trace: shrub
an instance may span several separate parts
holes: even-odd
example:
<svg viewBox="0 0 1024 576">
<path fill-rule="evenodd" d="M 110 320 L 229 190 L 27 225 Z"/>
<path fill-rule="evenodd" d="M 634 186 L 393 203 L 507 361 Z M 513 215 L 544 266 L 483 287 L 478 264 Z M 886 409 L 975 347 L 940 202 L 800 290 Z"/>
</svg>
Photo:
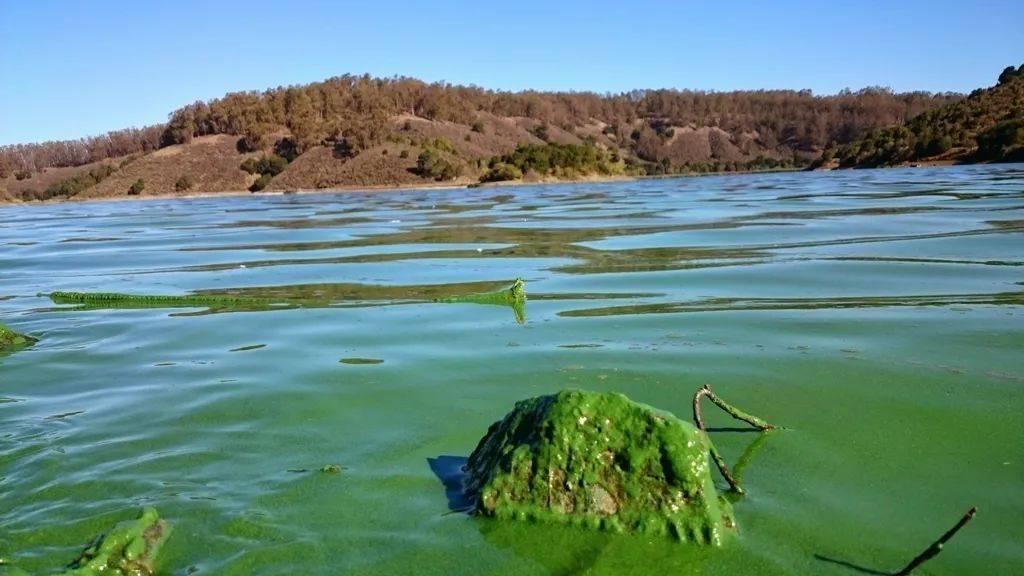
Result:
<svg viewBox="0 0 1024 576">
<path fill-rule="evenodd" d="M 189 175 L 183 175 L 179 177 L 175 183 L 175 190 L 180 192 L 190 190 L 194 185 L 194 179 Z"/>
<path fill-rule="evenodd" d="M 255 158 L 249 158 L 241 163 L 240 168 L 244 171 L 250 174 L 256 174 L 258 171 L 258 160 Z"/>
<path fill-rule="evenodd" d="M 1024 116 L 1000 122 L 977 136 L 978 154 L 983 158 L 998 159 L 1012 148 L 1019 146 L 1024 146 Z"/>
<path fill-rule="evenodd" d="M 252 192 L 257 192 L 263 190 L 271 181 L 273 177 L 268 174 L 263 174 L 248 188 Z"/>
<path fill-rule="evenodd" d="M 544 175 L 553 175 L 559 177 L 573 177 L 586 174 L 597 173 L 608 175 L 624 173 L 624 166 L 620 159 L 592 146 L 549 144 L 543 145 L 520 145 L 511 153 L 492 158 L 488 165 L 493 168 L 503 163 L 516 167 L 522 174 L 530 171 Z"/>
<path fill-rule="evenodd" d="M 404 149 L 400 151 L 399 157 L 403 159 L 407 159 L 409 156 L 409 151 Z"/>
<path fill-rule="evenodd" d="M 513 180 L 517 180 L 523 177 L 522 171 L 514 165 L 498 162 L 487 171 L 480 179 L 481 182 L 492 182 Z"/>
<path fill-rule="evenodd" d="M 286 137 L 280 139 L 275 143 L 274 148 L 275 154 L 283 158 L 289 163 L 295 160 L 299 155 L 298 145 L 294 139 Z"/>
<path fill-rule="evenodd" d="M 445 152 L 452 154 L 456 154 L 456 149 L 455 151 L 454 145 L 451 141 L 445 138 L 438 138 L 431 142 L 426 145 L 430 146 L 439 150 Z"/>
<path fill-rule="evenodd" d="M 478 121 L 477 121 L 472 124 L 471 128 L 472 132 L 480 133 L 483 134 L 484 132 L 484 126 L 482 122 Z"/>
<path fill-rule="evenodd" d="M 20 181 L 32 178 L 32 173 L 27 170 L 20 170 L 15 172 L 15 178 Z"/>
<path fill-rule="evenodd" d="M 128 195 L 139 195 L 145 188 L 145 182 L 143 178 L 139 178 L 131 185 L 128 191 Z"/>
<path fill-rule="evenodd" d="M 256 152 L 262 149 L 265 145 L 265 136 L 262 130 L 258 127 L 247 130 L 243 136 L 236 142 L 236 150 L 240 153 L 247 153 Z"/>
<path fill-rule="evenodd" d="M 541 124 L 536 127 L 531 131 L 533 135 L 542 140 L 546 142 L 548 141 L 550 136 L 548 126 L 545 124 Z"/>
<path fill-rule="evenodd" d="M 56 197 L 62 197 L 69 198 L 97 184 L 118 170 L 115 166 L 104 164 L 90 170 L 88 173 L 78 175 L 52 184 L 42 191 L 26 190 L 22 192 L 22 198 L 26 200 L 47 200 Z"/>
<path fill-rule="evenodd" d="M 457 162 L 450 158 L 448 153 L 433 147 L 428 147 L 418 156 L 417 163 L 416 173 L 422 177 L 431 178 L 437 181 L 450 180 L 454 179 L 461 175 L 461 167 Z"/>
<path fill-rule="evenodd" d="M 240 166 L 240 168 L 250 174 L 257 174 L 275 176 L 284 170 L 288 166 L 288 161 L 283 157 L 275 154 L 266 155 L 258 159 L 252 158 L 246 159 Z"/>
</svg>

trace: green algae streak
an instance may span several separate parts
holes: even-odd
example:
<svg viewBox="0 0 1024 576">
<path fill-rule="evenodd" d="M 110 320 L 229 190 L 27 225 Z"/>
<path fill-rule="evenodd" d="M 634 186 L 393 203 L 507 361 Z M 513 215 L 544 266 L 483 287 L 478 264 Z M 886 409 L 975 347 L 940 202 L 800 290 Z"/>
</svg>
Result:
<svg viewBox="0 0 1024 576">
<path fill-rule="evenodd" d="M 146 507 L 138 519 L 119 523 L 108 532 L 98 538 L 84 550 L 61 574 L 67 576 L 150 576 L 154 574 L 156 557 L 170 532 L 169 524 L 159 518 L 158 512 L 154 508 Z M 29 573 L 10 564 L 0 564 L 0 576 L 29 576 Z"/>
<path fill-rule="evenodd" d="M 182 295 L 142 295 L 108 292 L 89 292 L 59 291 L 39 295 L 48 297 L 57 305 L 76 305 L 78 309 L 206 308 L 209 312 L 232 311 L 261 311 L 300 308 L 328 307 L 346 300 L 374 301 L 382 298 L 408 302 L 468 303 L 509 306 L 513 309 L 517 323 L 525 323 L 525 285 L 523 279 L 517 279 L 510 285 L 494 291 L 460 294 L 459 291 L 475 287 L 475 283 L 426 286 L 411 286 L 404 290 L 395 290 L 384 287 L 345 285 L 337 285 L 334 294 L 324 290 L 325 286 L 297 287 L 283 293 L 281 288 L 247 288 Z M 437 292 L 448 295 L 425 300 L 416 297 Z"/>
<path fill-rule="evenodd" d="M 56 304 L 77 304 L 89 308 L 154 308 L 177 307 L 205 307 L 213 309 L 229 308 L 243 310 L 264 310 L 275 306 L 286 307 L 296 305 L 288 300 L 277 300 L 243 297 L 195 295 L 137 295 L 117 293 L 99 293 L 58 291 L 47 295 Z"/>
<path fill-rule="evenodd" d="M 614 531 L 669 535 L 681 541 L 718 545 L 736 529 L 730 504 L 717 494 L 708 465 L 709 442 L 704 432 L 672 415 L 632 401 L 622 394 L 568 390 L 520 401 L 503 419 L 493 424 L 467 461 L 466 492 L 476 498 L 476 510 L 485 515 L 499 518 L 565 523 Z"/>
<path fill-rule="evenodd" d="M 38 341 L 35 338 L 17 333 L 11 330 L 2 324 L 0 324 L 0 353 L 22 347 L 30 345 Z"/>
<path fill-rule="evenodd" d="M 509 306 L 513 309 L 517 322 L 522 325 L 525 321 L 525 306 L 526 298 L 525 281 L 518 277 L 511 285 L 498 290 L 487 292 L 440 298 L 436 299 L 435 302 L 448 303 L 467 303 Z"/>
</svg>

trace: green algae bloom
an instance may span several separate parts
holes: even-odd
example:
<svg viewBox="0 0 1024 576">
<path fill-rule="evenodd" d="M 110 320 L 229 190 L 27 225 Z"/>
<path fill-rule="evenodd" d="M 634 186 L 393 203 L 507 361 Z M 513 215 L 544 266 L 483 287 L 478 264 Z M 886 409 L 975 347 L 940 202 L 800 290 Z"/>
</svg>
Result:
<svg viewBox="0 0 1024 576">
<path fill-rule="evenodd" d="M 64 574 L 68 576 L 95 576 L 102 575 L 146 576 L 154 574 L 154 565 L 158 552 L 169 534 L 169 525 L 159 517 L 155 508 L 146 507 L 138 519 L 119 523 L 109 532 L 97 539 L 92 545 L 85 549 Z"/>
<path fill-rule="evenodd" d="M 170 532 L 169 524 L 161 519 L 154 508 L 146 507 L 138 519 L 118 523 L 108 532 L 95 539 L 61 574 L 67 576 L 152 576 L 155 572 L 156 557 Z M 30 576 L 28 572 L 0 560 L 0 576 Z"/>
<path fill-rule="evenodd" d="M 525 308 L 526 296 L 525 283 L 523 279 L 517 278 L 511 285 L 494 291 L 440 298 L 436 299 L 435 302 L 448 303 L 467 303 L 508 306 L 513 308 L 517 322 L 522 325 L 525 321 Z"/>
<path fill-rule="evenodd" d="M 468 303 L 509 306 L 513 309 L 517 323 L 525 323 L 525 282 L 519 278 L 510 285 L 500 289 L 486 292 L 460 293 L 469 290 L 492 286 L 494 282 L 477 282 L 457 284 L 407 286 L 400 287 L 348 284 L 283 286 L 277 287 L 255 287 L 220 290 L 209 290 L 183 295 L 143 295 L 109 292 L 88 292 L 60 291 L 38 294 L 48 297 L 57 305 L 74 305 L 76 310 L 166 308 L 206 308 L 206 313 L 283 310 L 299 308 L 325 308 L 354 302 L 358 305 L 379 305 L 379 301 L 414 303 L 428 302 L 449 303 Z"/>
<path fill-rule="evenodd" d="M 35 338 L 17 333 L 11 330 L 2 324 L 0 324 L 0 353 L 5 351 L 30 345 L 37 341 Z"/>
<path fill-rule="evenodd" d="M 711 478 L 708 457 L 710 442 L 702 431 L 670 414 L 632 401 L 620 394 L 568 390 L 520 401 L 503 419 L 493 424 L 470 456 L 467 465 L 466 493 L 475 498 L 478 513 L 498 518 L 563 523 L 608 530 L 671 536 L 681 541 L 717 545 L 736 530 L 730 504 L 718 495 Z"/>
<path fill-rule="evenodd" d="M 293 304 L 288 301 L 272 301 L 268 299 L 245 297 L 198 295 L 137 295 L 117 293 L 77 292 L 58 291 L 47 295 L 55 304 L 79 304 L 87 309 L 126 308 L 204 307 L 219 309 L 264 310 L 276 305 L 287 306 Z"/>
</svg>

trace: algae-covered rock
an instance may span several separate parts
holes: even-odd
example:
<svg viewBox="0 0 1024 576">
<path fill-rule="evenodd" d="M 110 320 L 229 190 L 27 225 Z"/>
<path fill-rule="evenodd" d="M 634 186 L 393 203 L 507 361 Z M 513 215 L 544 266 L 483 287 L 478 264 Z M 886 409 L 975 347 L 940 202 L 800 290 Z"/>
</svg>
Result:
<svg viewBox="0 0 1024 576">
<path fill-rule="evenodd" d="M 719 545 L 735 528 L 730 504 L 719 496 L 711 479 L 708 458 L 709 442 L 704 432 L 670 414 L 633 402 L 621 394 L 569 390 L 518 402 L 510 413 L 491 426 L 467 462 L 466 492 L 475 498 L 477 512 L 499 518 L 558 522 L 617 531 L 670 535 L 682 541 Z"/>
<path fill-rule="evenodd" d="M 169 534 L 170 528 L 166 521 L 160 519 L 156 509 L 146 507 L 138 519 L 118 523 L 108 532 L 98 537 L 72 562 L 61 572 L 52 572 L 68 576 L 152 576 L 155 572 L 156 557 Z M 0 576 L 31 576 L 29 573 L 11 564 L 4 558 L 0 558 Z"/>
<path fill-rule="evenodd" d="M 159 518 L 157 511 L 152 508 L 145 508 L 138 519 L 119 523 L 112 530 L 100 537 L 80 554 L 64 573 L 68 576 L 96 576 L 103 575 L 148 576 L 153 574 L 156 556 L 169 533 L 169 525 Z"/>
<path fill-rule="evenodd" d="M 11 330 L 0 323 L 0 353 L 10 349 L 31 345 L 37 341 L 35 338 L 17 333 Z"/>
</svg>

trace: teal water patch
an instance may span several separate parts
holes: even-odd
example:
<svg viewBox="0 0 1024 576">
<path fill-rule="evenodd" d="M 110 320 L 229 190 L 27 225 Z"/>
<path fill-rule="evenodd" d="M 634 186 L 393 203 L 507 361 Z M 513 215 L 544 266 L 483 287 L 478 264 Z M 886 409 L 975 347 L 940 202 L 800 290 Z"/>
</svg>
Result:
<svg viewBox="0 0 1024 576">
<path fill-rule="evenodd" d="M 999 166 L 726 176 L 596 184 L 513 186 L 494 190 L 327 194 L 1 207 L 0 319 L 40 341 L 0 358 L 0 555 L 36 575 L 59 569 L 133 509 L 153 505 L 175 528 L 161 552 L 160 571 L 170 574 L 553 574 L 850 574 L 897 571 L 975 504 L 981 511 L 920 574 L 1014 574 L 1024 571 L 1024 500 L 1019 483 L 1024 474 L 1024 307 L 1019 296 L 1024 282 L 1024 166 Z M 573 388 L 616 393 L 689 419 L 693 391 L 705 383 L 732 403 L 787 427 L 775 433 L 748 432 L 715 410 L 704 411 L 716 447 L 748 494 L 731 502 L 739 534 L 717 548 L 533 522 L 507 522 L 452 513 L 458 492 L 438 478 L 471 452 L 488 426 L 520 400 Z M 61 291 L 267 299 L 298 304 L 237 312 L 234 308 L 57 304 L 35 294 Z M 501 290 L 521 276 L 530 292 L 522 326 L 507 306 L 433 301 Z M 342 357 L 384 360 L 377 365 L 339 365 Z M 722 495 L 728 483 L 713 469 L 711 478 Z M 69 237 L 123 240 L 61 243 Z"/>
</svg>

